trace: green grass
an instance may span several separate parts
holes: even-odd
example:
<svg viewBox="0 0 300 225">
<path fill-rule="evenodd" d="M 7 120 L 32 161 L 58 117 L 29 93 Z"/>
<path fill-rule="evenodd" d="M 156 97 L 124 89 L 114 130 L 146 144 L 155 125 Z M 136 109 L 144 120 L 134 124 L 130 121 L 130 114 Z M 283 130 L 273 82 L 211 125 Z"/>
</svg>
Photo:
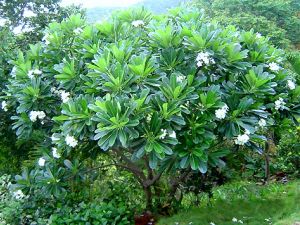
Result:
<svg viewBox="0 0 300 225">
<path fill-rule="evenodd" d="M 295 222 L 300 222 L 300 181 L 295 181 L 286 185 L 272 184 L 268 186 L 257 186 L 253 184 L 245 185 L 234 185 L 222 187 L 215 191 L 217 196 L 213 201 L 212 206 L 205 206 L 189 209 L 169 218 L 164 218 L 159 221 L 158 225 L 173 225 L 178 223 L 180 225 L 186 225 L 190 224 L 195 225 L 208 225 L 212 222 L 217 225 L 226 225 L 241 224 L 232 222 L 233 217 L 243 221 L 243 224 L 252 225 L 265 225 L 269 224 L 276 225 L 294 225 Z M 268 222 L 264 219 L 270 219 L 271 223 Z"/>
</svg>

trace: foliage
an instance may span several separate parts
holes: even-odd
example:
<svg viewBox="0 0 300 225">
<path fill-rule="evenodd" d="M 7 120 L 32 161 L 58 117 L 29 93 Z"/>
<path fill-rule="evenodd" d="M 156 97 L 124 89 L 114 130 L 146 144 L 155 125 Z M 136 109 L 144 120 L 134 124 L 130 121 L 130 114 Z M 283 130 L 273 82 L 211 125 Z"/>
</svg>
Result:
<svg viewBox="0 0 300 225">
<path fill-rule="evenodd" d="M 298 176 L 299 176 L 300 166 L 300 128 L 298 128 L 297 131 L 291 129 L 287 129 L 285 134 L 282 135 L 280 142 L 278 146 L 278 156 L 276 161 L 276 165 L 278 168 L 278 170 L 282 171 L 291 175 Z"/>
<path fill-rule="evenodd" d="M 242 29 L 249 30 L 253 28 L 255 32 L 259 32 L 264 35 L 269 36 L 271 41 L 278 46 L 287 47 L 290 41 L 296 47 L 300 42 L 300 32 L 299 34 L 300 19 L 299 15 L 300 7 L 299 1 L 295 0 L 258 0 L 254 1 L 250 0 L 199 0 L 196 1 L 198 5 L 206 10 L 210 16 L 224 24 L 232 24 L 236 25 Z"/>
<path fill-rule="evenodd" d="M 285 68 L 286 62 L 282 51 L 270 45 L 265 37 L 258 37 L 252 32 L 238 31 L 232 26 L 224 28 L 214 23 L 203 22 L 201 12 L 187 9 L 175 8 L 165 15 L 155 16 L 143 9 L 122 11 L 113 15 L 111 19 L 95 25 L 88 25 L 80 15 L 74 15 L 60 23 L 51 23 L 47 29 L 44 41 L 31 46 L 27 52 L 19 54 L 17 59 L 11 62 L 14 66 L 6 93 L 7 104 L 16 110 L 13 127 L 18 137 L 34 143 L 37 147 L 37 154 L 41 157 L 36 168 L 30 173 L 29 180 L 37 176 L 39 189 L 51 196 L 61 197 L 69 187 L 65 184 L 69 177 L 85 182 L 80 173 L 91 161 L 101 165 L 101 158 L 96 158 L 101 152 L 105 152 L 114 166 L 131 171 L 145 192 L 147 208 L 152 209 L 153 196 L 162 176 L 168 172 L 171 176 L 166 176 L 167 194 L 160 205 L 172 200 L 179 185 L 191 171 L 199 171 L 205 173 L 212 168 L 223 167 L 225 163 L 223 159 L 229 152 L 224 146 L 235 146 L 238 152 L 247 149 L 261 153 L 266 140 L 264 127 L 275 127 L 286 117 L 296 124 L 300 111 L 299 99 L 300 87 L 295 84 L 289 70 Z M 262 119 L 267 123 L 262 126 L 257 126 Z M 30 184 L 26 188 L 31 188 Z"/>
</svg>

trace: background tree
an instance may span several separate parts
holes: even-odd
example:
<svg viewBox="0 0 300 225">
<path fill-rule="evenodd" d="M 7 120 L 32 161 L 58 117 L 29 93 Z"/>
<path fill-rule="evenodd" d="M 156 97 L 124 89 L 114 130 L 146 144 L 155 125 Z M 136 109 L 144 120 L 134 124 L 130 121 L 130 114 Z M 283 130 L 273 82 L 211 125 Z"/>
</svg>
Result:
<svg viewBox="0 0 300 225">
<path fill-rule="evenodd" d="M 0 96 L 4 96 L 4 91 L 8 81 L 13 66 L 10 63 L 17 55 L 18 50 L 27 50 L 30 45 L 42 40 L 44 29 L 50 22 L 56 21 L 60 22 L 74 12 L 84 13 L 85 12 L 78 7 L 72 6 L 65 8 L 59 5 L 60 1 L 12 1 L 0 0 L 0 36 L 1 40 L 0 47 L 0 82 Z M 1 164 L 0 173 L 11 173 L 19 170 L 24 160 L 29 159 L 28 152 L 32 147 L 32 143 L 27 141 L 17 140 L 12 130 L 12 124 L 10 118 L 13 113 L 12 108 L 8 106 L 5 111 L 3 106 L 0 112 L 1 117 L 0 124 L 1 149 L 0 150 Z M 5 100 L 1 98 L 2 104 L 5 104 Z"/>
</svg>

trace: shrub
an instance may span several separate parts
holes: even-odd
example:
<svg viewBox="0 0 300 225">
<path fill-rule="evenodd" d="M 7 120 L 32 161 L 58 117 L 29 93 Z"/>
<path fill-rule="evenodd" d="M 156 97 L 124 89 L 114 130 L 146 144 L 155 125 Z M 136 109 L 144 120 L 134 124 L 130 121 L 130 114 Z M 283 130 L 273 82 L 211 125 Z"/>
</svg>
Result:
<svg viewBox="0 0 300 225">
<path fill-rule="evenodd" d="M 66 188 L 70 174 L 76 173 L 70 177 L 81 179 L 80 168 L 86 166 L 89 160 L 100 165 L 96 154 L 105 151 L 114 166 L 131 172 L 144 190 L 148 209 L 152 209 L 154 195 L 159 194 L 161 177 L 165 174 L 169 173 L 164 182 L 166 193 L 160 205 L 167 205 L 174 200 L 174 196 L 179 185 L 193 170 L 205 173 L 211 168 L 224 166 L 224 158 L 228 152 L 226 146 L 234 146 L 237 152 L 247 148 L 261 153 L 266 140 L 265 129 L 276 127 L 284 117 L 295 123 L 300 109 L 299 101 L 300 89 L 290 75 L 290 71 L 286 67 L 283 52 L 268 44 L 267 39 L 252 32 L 237 31 L 233 26 L 225 28 L 214 23 L 203 22 L 201 12 L 176 8 L 166 15 L 156 16 L 142 9 L 125 11 L 115 14 L 110 20 L 94 25 L 88 25 L 78 14 L 60 23 L 53 23 L 47 28 L 43 42 L 31 46 L 27 53 L 20 53 L 17 59 L 13 61 L 14 68 L 7 91 L 7 104 L 16 109 L 16 114 L 12 116 L 17 136 L 29 141 L 36 133 L 41 137 L 36 143 L 39 157 L 35 172 L 40 178 L 39 186 L 51 196 L 60 196 Z"/>
</svg>

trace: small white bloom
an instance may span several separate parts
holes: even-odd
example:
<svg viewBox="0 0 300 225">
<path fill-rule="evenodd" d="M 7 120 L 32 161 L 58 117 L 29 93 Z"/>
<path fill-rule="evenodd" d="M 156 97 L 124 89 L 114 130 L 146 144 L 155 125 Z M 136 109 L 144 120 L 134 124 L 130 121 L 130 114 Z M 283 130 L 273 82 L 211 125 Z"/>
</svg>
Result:
<svg viewBox="0 0 300 225">
<path fill-rule="evenodd" d="M 45 164 L 46 160 L 42 157 L 40 159 L 39 157 L 38 164 L 39 166 L 43 167 Z"/>
<path fill-rule="evenodd" d="M 232 222 L 238 222 L 238 219 L 234 217 L 232 220 Z"/>
<path fill-rule="evenodd" d="M 33 74 L 40 75 L 42 74 L 42 71 L 38 69 L 34 69 L 36 70 L 33 70 Z"/>
<path fill-rule="evenodd" d="M 177 132 L 173 131 L 169 134 L 169 137 L 174 138 L 176 138 L 176 133 Z"/>
<path fill-rule="evenodd" d="M 42 39 L 43 43 L 44 41 L 46 45 L 49 45 L 50 43 L 49 39 L 51 38 L 51 34 L 50 36 L 47 32 L 44 37 Z"/>
<path fill-rule="evenodd" d="M 280 67 L 277 63 L 273 62 L 271 63 L 269 63 L 268 66 L 270 69 L 271 70 L 275 72 L 278 72 L 280 69 Z"/>
<path fill-rule="evenodd" d="M 161 134 L 159 138 L 162 139 L 164 139 L 165 138 L 167 134 L 167 130 L 165 129 L 161 129 L 162 134 Z"/>
<path fill-rule="evenodd" d="M 77 35 L 80 35 L 78 34 L 82 33 L 83 30 L 80 28 L 76 28 L 73 32 Z"/>
<path fill-rule="evenodd" d="M 27 75 L 28 75 L 29 78 L 32 79 L 34 78 L 34 71 L 33 70 L 29 70 Z"/>
<path fill-rule="evenodd" d="M 235 141 L 235 144 L 239 145 L 243 145 L 247 143 L 249 141 L 250 137 L 249 138 L 248 134 L 244 133 L 246 134 L 240 135 L 238 135 Z"/>
<path fill-rule="evenodd" d="M 29 117 L 32 122 L 36 122 L 37 118 L 37 111 L 32 111 L 29 113 Z"/>
<path fill-rule="evenodd" d="M 286 104 L 282 98 L 279 98 L 279 99 L 275 101 L 275 109 L 278 110 L 283 110 L 285 105 Z"/>
<path fill-rule="evenodd" d="M 197 67 L 200 67 L 204 65 L 204 64 L 207 65 L 214 64 L 215 62 L 215 60 L 211 57 L 210 56 L 208 52 L 202 52 L 198 53 L 198 54 L 196 58 L 196 61 Z"/>
<path fill-rule="evenodd" d="M 238 224 L 239 223 L 243 224 L 243 221 L 242 220 L 238 220 Z"/>
<path fill-rule="evenodd" d="M 40 120 L 43 120 L 46 116 L 46 114 L 42 111 L 38 111 L 38 115 L 37 115 Z"/>
<path fill-rule="evenodd" d="M 225 104 L 223 107 L 215 111 L 215 115 L 217 119 L 223 119 L 225 118 L 227 113 L 229 109 L 227 105 Z"/>
<path fill-rule="evenodd" d="M 256 34 L 256 38 L 260 39 L 262 36 L 261 34 L 257 32 Z"/>
<path fill-rule="evenodd" d="M 32 111 L 29 113 L 29 117 L 32 122 L 36 122 L 38 118 L 39 119 L 41 120 L 43 119 L 47 116 L 46 115 L 43 111 Z"/>
<path fill-rule="evenodd" d="M 250 135 L 250 131 L 247 129 L 245 129 L 245 134 Z"/>
<path fill-rule="evenodd" d="M 2 101 L 1 106 L 2 106 L 2 110 L 6 111 L 4 112 L 8 111 L 7 105 L 8 105 L 6 101 Z"/>
<path fill-rule="evenodd" d="M 287 83 L 287 85 L 290 90 L 294 90 L 296 87 L 295 83 L 291 80 L 288 80 Z"/>
<path fill-rule="evenodd" d="M 210 221 L 210 225 L 217 225 L 215 223 L 211 222 Z"/>
<path fill-rule="evenodd" d="M 185 79 L 185 76 L 181 75 L 180 75 L 176 77 L 176 81 L 180 83 L 181 82 Z"/>
<path fill-rule="evenodd" d="M 70 97 L 69 98 L 70 94 L 70 93 L 63 90 L 60 92 L 62 102 L 65 103 L 67 103 L 69 101 Z"/>
<path fill-rule="evenodd" d="M 132 21 L 132 25 L 135 27 L 144 26 L 145 24 L 143 20 L 134 20 L 136 21 Z"/>
<path fill-rule="evenodd" d="M 23 190 L 18 190 L 14 192 L 13 193 L 13 197 L 17 199 L 18 200 L 23 199 L 25 196 L 22 191 Z"/>
<path fill-rule="evenodd" d="M 267 123 L 266 124 L 266 120 L 261 118 L 258 123 L 259 126 L 261 127 L 265 127 Z"/>
<path fill-rule="evenodd" d="M 62 157 L 61 156 L 58 152 L 57 148 L 53 147 L 52 149 L 52 153 L 53 157 L 58 159 L 58 158 Z"/>
<path fill-rule="evenodd" d="M 74 137 L 74 136 L 67 135 L 65 139 L 66 144 L 69 146 L 74 148 L 78 143 L 78 142 Z"/>
</svg>

